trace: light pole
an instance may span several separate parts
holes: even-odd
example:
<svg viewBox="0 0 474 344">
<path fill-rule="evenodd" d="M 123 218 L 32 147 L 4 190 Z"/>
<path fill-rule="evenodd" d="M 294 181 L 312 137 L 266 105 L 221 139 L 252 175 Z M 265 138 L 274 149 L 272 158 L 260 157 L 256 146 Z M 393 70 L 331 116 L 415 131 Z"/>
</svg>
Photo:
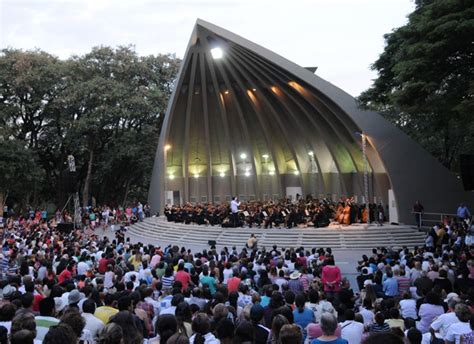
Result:
<svg viewBox="0 0 474 344">
<path fill-rule="evenodd" d="M 196 186 L 196 204 L 199 203 L 200 198 L 199 195 L 199 175 L 200 174 L 196 173 L 194 175 Z"/>
<path fill-rule="evenodd" d="M 241 153 L 240 158 L 241 158 L 243 162 L 244 176 L 244 197 L 247 198 L 247 178 L 250 174 L 250 173 L 247 169 L 246 160 L 247 156 L 245 153 Z"/>
<path fill-rule="evenodd" d="M 200 199 L 199 190 L 199 179 L 198 164 L 200 163 L 200 159 L 201 158 L 197 157 L 194 159 L 195 167 L 195 171 L 194 175 L 196 186 L 195 193 L 196 191 L 196 204 L 199 203 Z"/>
<path fill-rule="evenodd" d="M 313 180 L 314 178 L 314 188 L 315 195 L 316 197 L 317 185 L 317 179 L 315 179 L 316 178 L 316 165 L 314 157 L 314 153 L 313 151 L 309 151 L 308 154 L 310 160 L 311 166 L 311 180 Z M 312 181 L 310 185 L 312 185 L 313 183 Z"/>
<path fill-rule="evenodd" d="M 167 203 L 167 192 L 168 194 L 167 185 L 167 151 L 171 149 L 171 145 L 170 144 L 166 144 L 164 147 L 164 203 L 163 203 L 165 207 Z"/>
<path fill-rule="evenodd" d="M 367 214 L 367 224 L 371 223 L 370 222 L 370 216 L 369 199 L 369 195 L 368 174 L 368 169 L 367 148 L 367 135 L 363 133 L 357 132 L 356 134 L 360 135 L 361 136 L 362 146 L 362 150 L 364 166 L 364 191 L 365 203 Z"/>
<path fill-rule="evenodd" d="M 266 183 L 265 183 L 268 187 L 268 182 L 269 178 L 268 174 L 269 172 L 268 167 L 268 163 L 269 155 L 267 154 L 263 154 L 262 157 L 264 160 L 265 172 L 264 170 L 265 179 Z M 271 199 L 271 196 L 270 197 Z M 265 202 L 265 199 L 264 200 Z"/>
</svg>

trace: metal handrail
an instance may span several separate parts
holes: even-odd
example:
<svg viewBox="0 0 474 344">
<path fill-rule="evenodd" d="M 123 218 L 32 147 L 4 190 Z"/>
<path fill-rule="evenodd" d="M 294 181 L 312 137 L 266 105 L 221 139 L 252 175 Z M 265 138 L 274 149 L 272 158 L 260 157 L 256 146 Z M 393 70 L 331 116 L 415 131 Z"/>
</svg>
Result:
<svg viewBox="0 0 474 344">
<path fill-rule="evenodd" d="M 433 215 L 452 216 L 456 217 L 458 215 L 456 214 L 445 213 L 429 212 L 414 212 L 413 210 L 412 214 L 420 214 Z"/>
<path fill-rule="evenodd" d="M 426 223 L 443 223 L 444 220 L 446 216 L 452 217 L 455 218 L 457 217 L 457 214 L 446 213 L 432 212 L 416 212 L 412 211 L 412 214 L 420 216 L 419 221 L 419 228 L 424 227 L 423 224 Z M 435 217 L 439 217 L 435 219 L 433 218 L 426 218 L 426 216 Z"/>
</svg>

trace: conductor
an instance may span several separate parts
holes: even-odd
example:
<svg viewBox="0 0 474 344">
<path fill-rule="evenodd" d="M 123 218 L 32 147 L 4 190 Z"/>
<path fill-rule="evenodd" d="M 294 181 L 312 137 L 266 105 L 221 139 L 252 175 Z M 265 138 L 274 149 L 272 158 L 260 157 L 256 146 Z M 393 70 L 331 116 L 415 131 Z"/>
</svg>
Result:
<svg viewBox="0 0 474 344">
<path fill-rule="evenodd" d="M 231 226 L 233 227 L 237 227 L 239 221 L 238 220 L 238 209 L 240 205 L 240 202 L 238 201 L 238 197 L 233 197 L 231 203 L 230 207 L 231 209 Z"/>
</svg>

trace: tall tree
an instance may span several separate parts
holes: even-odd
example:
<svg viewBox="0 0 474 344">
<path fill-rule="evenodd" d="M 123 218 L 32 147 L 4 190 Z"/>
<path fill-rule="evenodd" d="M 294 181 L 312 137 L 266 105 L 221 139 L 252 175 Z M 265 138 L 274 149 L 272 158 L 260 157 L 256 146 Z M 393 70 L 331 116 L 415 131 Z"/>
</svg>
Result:
<svg viewBox="0 0 474 344">
<path fill-rule="evenodd" d="M 172 56 L 165 55 L 140 57 L 129 47 L 120 47 L 114 50 L 108 47 L 99 47 L 82 57 L 74 57 L 70 62 L 68 70 L 68 86 L 65 93 L 67 111 L 74 119 L 70 139 L 76 143 L 74 149 L 85 164 L 82 165 L 81 173 L 83 177 L 83 204 L 87 206 L 90 196 L 90 189 L 93 181 L 94 169 L 100 166 L 98 162 L 116 157 L 107 151 L 118 141 L 131 151 L 144 140 L 154 140 L 156 145 L 157 131 L 144 130 L 149 126 L 157 127 L 159 123 L 159 115 L 163 113 L 171 91 L 171 85 L 177 71 L 178 61 Z M 125 179 L 123 187 L 128 191 L 132 180 L 138 181 L 133 175 L 137 173 L 132 167 L 121 171 L 130 173 Z M 107 175 L 95 175 L 95 181 L 104 181 Z M 128 138 L 132 138 L 137 141 L 124 141 Z"/>
<path fill-rule="evenodd" d="M 409 15 L 407 24 L 385 35 L 386 45 L 384 51 L 371 67 L 378 72 L 378 77 L 370 88 L 358 97 L 362 105 L 381 112 L 390 120 L 415 139 L 440 160 L 448 168 L 456 169 L 459 153 L 474 152 L 474 118 L 472 114 L 474 109 L 474 68 L 473 64 L 474 52 L 474 7 L 472 1 L 458 0 L 417 0 L 414 12 Z"/>
<path fill-rule="evenodd" d="M 102 202 L 113 201 L 120 203 L 130 195 L 143 199 L 146 194 L 163 113 L 170 96 L 180 61 L 173 55 L 164 55 L 140 57 L 131 47 L 97 47 L 84 56 L 76 56 L 64 61 L 41 51 L 26 51 L 6 49 L 0 52 L 0 148 L 3 152 L 0 156 L 0 178 L 6 176 L 0 183 L 0 195 L 15 195 L 15 201 L 25 204 L 35 190 L 41 197 L 34 204 L 41 200 L 64 205 L 65 192 L 61 187 L 61 172 L 67 168 L 66 159 L 68 154 L 75 154 L 78 173 L 78 185 L 82 186 L 83 203 L 87 204 L 91 194 Z M 31 171 L 31 178 L 26 178 L 24 183 L 13 183 L 12 178 L 23 176 L 24 171 Z M 12 165 L 15 156 L 21 161 Z M 18 195 L 23 195 L 23 200 L 18 200 Z"/>
<path fill-rule="evenodd" d="M 37 163 L 36 170 L 42 169 L 45 183 L 40 183 L 35 179 L 38 184 L 34 186 L 34 203 L 38 202 L 37 194 L 46 195 L 49 188 L 43 186 L 54 183 L 50 179 L 55 177 L 55 170 L 54 161 L 38 159 L 37 153 L 40 149 L 42 136 L 44 137 L 47 129 L 54 118 L 60 115 L 60 106 L 58 98 L 64 87 L 63 73 L 64 62 L 49 54 L 41 51 L 24 51 L 12 49 L 5 49 L 0 52 L 0 122 L 2 146 L 12 145 L 11 151 L 16 153 L 20 159 L 28 155 Z M 47 152 L 51 152 L 52 147 L 46 147 Z M 9 183 L 5 185 L 18 185 Z M 25 149 L 29 150 L 29 152 L 22 151 Z M 23 163 L 18 161 L 19 166 Z M 25 182 L 25 186 L 30 184 Z"/>
</svg>

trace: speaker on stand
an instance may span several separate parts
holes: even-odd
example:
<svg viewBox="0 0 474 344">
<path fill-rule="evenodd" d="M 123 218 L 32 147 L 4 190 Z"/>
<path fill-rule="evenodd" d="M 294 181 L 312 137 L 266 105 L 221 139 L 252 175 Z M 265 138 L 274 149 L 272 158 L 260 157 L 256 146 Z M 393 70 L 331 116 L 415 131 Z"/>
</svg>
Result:
<svg viewBox="0 0 474 344">
<path fill-rule="evenodd" d="M 463 184 L 463 186 L 466 191 L 470 191 L 474 190 L 474 154 L 461 154 L 460 157 L 460 164 L 461 176 Z"/>
</svg>

